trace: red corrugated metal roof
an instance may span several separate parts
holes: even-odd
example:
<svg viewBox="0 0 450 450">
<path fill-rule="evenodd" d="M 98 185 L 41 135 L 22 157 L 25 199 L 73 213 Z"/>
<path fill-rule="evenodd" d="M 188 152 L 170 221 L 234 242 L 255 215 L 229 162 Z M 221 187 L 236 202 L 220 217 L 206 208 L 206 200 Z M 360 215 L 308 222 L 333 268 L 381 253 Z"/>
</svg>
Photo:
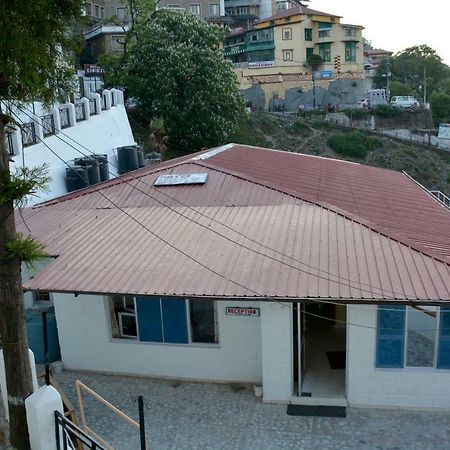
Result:
<svg viewBox="0 0 450 450">
<path fill-rule="evenodd" d="M 450 212 L 434 198 L 403 173 L 344 161 L 245 146 L 236 145 L 232 148 L 204 160 L 209 165 L 247 176 L 253 179 L 295 194 L 304 199 L 337 208 L 352 218 L 361 220 L 378 231 L 450 263 Z"/>
<path fill-rule="evenodd" d="M 26 289 L 68 292 L 116 293 L 217 297 L 307 298 L 433 300 L 450 300 L 450 270 L 448 265 L 432 256 L 433 252 L 420 250 L 386 232 L 387 227 L 377 230 L 364 215 L 371 208 L 360 204 L 361 195 L 349 181 L 349 177 L 369 180 L 364 192 L 371 206 L 376 209 L 376 194 L 370 189 L 379 188 L 379 210 L 386 206 L 385 179 L 405 180 L 397 186 L 406 192 L 411 188 L 419 197 L 423 191 L 403 175 L 349 163 L 239 146 L 233 146 L 221 152 L 216 151 L 173 162 L 159 168 L 151 167 L 127 176 L 128 182 L 117 180 L 85 190 L 49 204 L 25 210 L 24 217 L 33 235 L 46 244 L 49 252 L 59 257 L 25 285 Z M 193 173 L 208 172 L 206 185 L 154 187 L 152 182 L 162 173 Z M 423 197 L 414 207 L 426 206 L 432 213 L 437 206 L 431 198 Z M 303 161 L 304 170 L 291 170 L 299 165 L 293 158 Z M 334 192 L 323 200 L 324 185 Z M 18 228 L 25 233 L 26 229 L 18 217 Z M 306 193 L 300 196 L 300 189 L 304 184 Z M 446 222 L 448 226 L 450 217 L 447 211 Z M 280 159 L 287 158 L 283 167 Z"/>
</svg>

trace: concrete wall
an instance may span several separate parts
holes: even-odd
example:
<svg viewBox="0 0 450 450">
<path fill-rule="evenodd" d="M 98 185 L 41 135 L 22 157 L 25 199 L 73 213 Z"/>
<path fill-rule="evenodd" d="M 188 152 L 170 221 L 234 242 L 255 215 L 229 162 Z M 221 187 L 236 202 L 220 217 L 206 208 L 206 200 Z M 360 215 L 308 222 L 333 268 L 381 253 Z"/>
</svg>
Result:
<svg viewBox="0 0 450 450">
<path fill-rule="evenodd" d="M 118 163 L 115 153 L 115 149 L 120 146 L 131 145 L 135 143 L 124 105 L 118 105 L 107 110 L 103 110 L 100 114 L 91 116 L 86 120 L 78 122 L 73 126 L 63 129 L 60 133 L 44 138 L 43 142 L 39 141 L 34 145 L 20 149 L 19 153 L 12 158 L 11 169 L 23 166 L 32 167 L 39 166 L 45 163 L 49 165 L 49 174 L 51 178 L 49 185 L 49 192 L 39 194 L 29 198 L 29 205 L 48 200 L 67 193 L 65 181 L 65 174 L 67 166 L 64 162 L 69 162 L 75 158 L 82 157 L 82 153 L 88 156 L 92 152 L 99 154 L 107 154 L 110 162 L 109 169 L 112 173 L 111 177 L 117 175 L 116 167 Z M 23 114 L 20 119 L 24 122 L 31 122 L 33 119 Z M 36 113 L 35 118 L 46 112 L 35 109 Z M 28 105 L 27 110 L 33 109 Z M 59 157 L 52 153 L 53 150 Z M 44 143 L 50 147 L 49 150 Z"/>
<path fill-rule="evenodd" d="M 287 402 L 291 400 L 293 389 L 293 360 L 292 337 L 292 311 L 291 304 L 285 304 L 266 302 L 261 302 L 261 327 L 262 361 L 263 393 L 263 400 L 269 402 Z"/>
<path fill-rule="evenodd" d="M 65 368 L 133 374 L 162 377 L 207 380 L 261 383 L 261 340 L 260 317 L 226 316 L 225 311 L 226 306 L 259 306 L 258 304 L 240 301 L 224 302 L 217 302 L 217 312 L 219 345 L 205 344 L 177 345 L 166 344 L 140 343 L 134 340 L 112 339 L 107 301 L 106 297 L 88 295 L 54 294 L 54 301 L 63 363 Z"/>
<path fill-rule="evenodd" d="M 375 368 L 377 308 L 373 306 L 367 306 L 349 305 L 347 311 L 348 322 L 364 326 L 368 328 L 349 325 L 347 329 L 348 349 L 347 392 L 349 404 L 354 406 L 405 407 L 428 408 L 450 408 L 450 370 L 443 370 L 428 368 L 380 369 Z"/>
</svg>

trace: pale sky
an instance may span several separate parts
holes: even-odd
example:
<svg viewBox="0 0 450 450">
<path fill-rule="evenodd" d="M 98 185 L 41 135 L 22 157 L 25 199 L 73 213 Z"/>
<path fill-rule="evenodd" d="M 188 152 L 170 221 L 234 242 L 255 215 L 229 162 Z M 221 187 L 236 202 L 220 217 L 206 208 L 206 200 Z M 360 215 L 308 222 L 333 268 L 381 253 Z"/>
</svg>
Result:
<svg viewBox="0 0 450 450">
<path fill-rule="evenodd" d="M 371 41 L 374 47 L 396 52 L 412 46 L 426 44 L 435 49 L 446 64 L 450 66 L 450 0 L 429 0 L 423 1 L 409 0 L 310 0 L 309 8 L 342 16 L 341 23 L 357 24 L 365 27 L 363 33 L 364 37 Z"/>
</svg>

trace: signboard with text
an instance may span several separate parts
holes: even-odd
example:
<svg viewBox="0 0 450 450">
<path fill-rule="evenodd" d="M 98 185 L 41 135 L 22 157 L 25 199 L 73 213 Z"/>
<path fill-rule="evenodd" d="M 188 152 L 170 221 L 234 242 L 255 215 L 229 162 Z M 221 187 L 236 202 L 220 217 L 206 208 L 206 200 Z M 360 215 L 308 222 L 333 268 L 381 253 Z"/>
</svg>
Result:
<svg viewBox="0 0 450 450">
<path fill-rule="evenodd" d="M 249 68 L 258 68 L 271 67 L 275 66 L 275 62 L 273 61 L 262 61 L 260 62 L 249 62 L 248 65 Z"/>
<path fill-rule="evenodd" d="M 260 316 L 260 309 L 258 308 L 246 307 L 226 307 L 226 315 L 239 316 Z"/>
<path fill-rule="evenodd" d="M 102 75 L 104 71 L 101 67 L 93 64 L 84 64 L 84 68 L 85 76 L 95 76 Z"/>
</svg>

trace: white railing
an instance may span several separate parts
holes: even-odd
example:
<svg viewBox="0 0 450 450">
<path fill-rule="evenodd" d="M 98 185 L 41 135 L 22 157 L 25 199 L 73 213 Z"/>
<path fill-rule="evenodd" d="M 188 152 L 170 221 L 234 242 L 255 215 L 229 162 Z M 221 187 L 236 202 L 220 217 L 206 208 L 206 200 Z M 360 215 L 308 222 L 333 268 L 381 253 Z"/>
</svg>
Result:
<svg viewBox="0 0 450 450">
<path fill-rule="evenodd" d="M 430 191 L 438 200 L 450 209 L 450 197 L 447 196 L 447 195 L 440 191 Z"/>
</svg>

